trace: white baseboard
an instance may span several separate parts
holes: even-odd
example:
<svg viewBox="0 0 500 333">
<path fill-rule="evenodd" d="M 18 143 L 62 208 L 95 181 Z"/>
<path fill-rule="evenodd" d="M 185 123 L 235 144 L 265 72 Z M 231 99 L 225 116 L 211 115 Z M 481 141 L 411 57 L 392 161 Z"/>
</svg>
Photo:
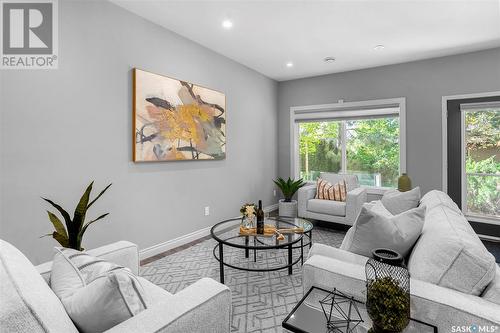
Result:
<svg viewBox="0 0 500 333">
<path fill-rule="evenodd" d="M 154 245 L 140 250 L 139 255 L 140 260 L 148 258 L 194 241 L 204 237 L 210 235 L 210 230 L 212 226 L 204 228 L 182 236 L 160 243 Z M 278 209 L 278 204 L 274 204 L 263 208 L 265 213 Z"/>
<path fill-rule="evenodd" d="M 277 202 L 276 204 L 270 205 L 263 208 L 263 211 L 266 213 L 268 213 L 272 211 L 277 210 L 279 205 L 278 204 Z"/>
<path fill-rule="evenodd" d="M 146 259 L 156 255 L 172 249 L 186 244 L 209 235 L 210 233 L 211 226 L 207 227 L 179 237 L 160 243 L 154 245 L 140 250 L 139 255 L 140 260 Z"/>
</svg>

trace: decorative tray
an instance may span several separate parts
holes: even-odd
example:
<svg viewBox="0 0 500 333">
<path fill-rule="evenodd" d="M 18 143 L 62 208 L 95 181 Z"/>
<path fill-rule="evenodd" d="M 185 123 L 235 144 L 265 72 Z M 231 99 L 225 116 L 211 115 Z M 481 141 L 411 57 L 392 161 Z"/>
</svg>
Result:
<svg viewBox="0 0 500 333">
<path fill-rule="evenodd" d="M 298 233 L 304 233 L 304 229 L 301 227 L 287 228 L 277 229 L 275 225 L 264 224 L 264 234 L 257 234 L 256 227 L 252 228 L 244 228 L 240 226 L 239 235 L 242 236 L 257 236 L 272 237 L 276 235 L 278 240 L 283 240 L 284 238 L 283 234 Z"/>
</svg>

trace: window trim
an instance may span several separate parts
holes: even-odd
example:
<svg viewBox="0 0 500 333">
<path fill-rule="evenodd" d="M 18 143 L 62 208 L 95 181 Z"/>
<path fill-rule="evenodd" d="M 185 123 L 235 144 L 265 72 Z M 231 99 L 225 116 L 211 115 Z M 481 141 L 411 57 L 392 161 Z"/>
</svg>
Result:
<svg viewBox="0 0 500 333">
<path fill-rule="evenodd" d="M 500 91 L 490 91 L 492 92 L 474 93 L 451 95 L 442 96 L 442 108 L 441 112 L 442 130 L 442 191 L 447 193 L 448 187 L 448 180 L 447 182 L 448 174 L 448 161 L 447 157 L 448 151 L 448 138 L 447 140 L 448 132 L 447 124 L 448 112 L 448 107 L 447 105 L 449 100 L 455 100 L 473 98 L 492 97 L 500 95 Z"/>
<path fill-rule="evenodd" d="M 395 98 L 350 102 L 344 102 L 340 99 L 338 103 L 314 105 L 300 106 L 290 106 L 290 175 L 296 179 L 300 176 L 299 156 L 298 152 L 299 146 L 299 124 L 298 120 L 322 120 L 329 119 L 365 116 L 390 115 L 398 114 L 400 130 L 399 133 L 400 158 L 399 169 L 400 174 L 406 173 L 406 97 Z M 342 169 L 347 164 L 342 163 Z M 344 153 L 342 159 L 346 158 Z M 345 139 L 342 144 L 345 146 Z"/>
<path fill-rule="evenodd" d="M 500 102 L 485 102 L 481 103 L 466 103 L 460 105 L 461 134 L 461 203 L 461 209 L 464 216 L 469 220 L 486 223 L 498 223 L 500 220 L 500 218 L 488 216 L 481 214 L 472 213 L 468 211 L 468 203 L 467 199 L 468 193 L 467 187 L 468 185 L 467 181 L 466 162 L 466 112 L 472 111 L 481 107 L 486 107 L 490 105 L 498 105 Z"/>
</svg>

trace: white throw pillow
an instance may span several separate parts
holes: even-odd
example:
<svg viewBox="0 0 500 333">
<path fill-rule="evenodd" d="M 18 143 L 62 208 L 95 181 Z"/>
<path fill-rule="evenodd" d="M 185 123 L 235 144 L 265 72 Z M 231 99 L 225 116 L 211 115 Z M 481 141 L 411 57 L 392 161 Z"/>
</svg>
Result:
<svg viewBox="0 0 500 333">
<path fill-rule="evenodd" d="M 390 190 L 386 192 L 383 196 L 381 200 L 382 203 L 387 209 L 391 214 L 396 215 L 411 209 L 418 207 L 420 200 L 421 195 L 419 186 L 409 191 L 403 192 L 396 190 Z"/>
<path fill-rule="evenodd" d="M 365 256 L 370 257 L 373 249 L 380 248 L 387 248 L 395 251 L 406 257 L 420 235 L 424 224 L 425 207 L 415 208 L 398 215 L 393 216 L 384 206 L 379 200 L 370 207 L 369 205 L 363 205 L 360 214 L 342 244 L 342 248 L 348 251 Z"/>
<path fill-rule="evenodd" d="M 54 292 L 61 300 L 68 314 L 78 328 L 80 332 L 88 333 L 103 332 L 126 320 L 147 308 L 144 291 L 138 279 L 128 269 L 89 255 L 84 252 L 63 248 L 56 248 L 56 253 L 54 257 L 51 275 L 51 287 Z"/>
</svg>

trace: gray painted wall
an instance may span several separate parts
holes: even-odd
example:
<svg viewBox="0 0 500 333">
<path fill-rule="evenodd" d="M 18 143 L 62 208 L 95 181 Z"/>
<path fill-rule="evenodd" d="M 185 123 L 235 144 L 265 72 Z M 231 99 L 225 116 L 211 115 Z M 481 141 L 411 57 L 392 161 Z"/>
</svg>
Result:
<svg viewBox="0 0 500 333">
<path fill-rule="evenodd" d="M 49 259 L 56 242 L 50 238 L 38 238 L 53 229 L 44 212 L 48 208 L 39 197 L 47 196 L 67 207 L 74 207 L 86 185 L 95 178 L 97 190 L 112 181 L 114 185 L 91 210 L 91 216 L 110 211 L 110 217 L 90 228 L 82 246 L 90 248 L 123 239 L 138 243 L 143 248 L 198 230 L 239 214 L 239 208 L 242 202 L 263 199 L 265 206 L 274 203 L 272 179 L 277 173 L 277 83 L 258 73 L 147 21 L 108 2 L 88 1 L 69 2 L 59 1 L 60 61 L 58 70 L 0 71 L 1 147 L 1 212 L 0 237 L 14 244 L 36 264 Z M 227 99 L 227 158 L 222 161 L 202 161 L 137 164 L 131 162 L 132 118 L 131 70 L 134 66 L 139 68 L 185 80 L 225 92 Z M 204 206 L 211 206 L 211 216 L 204 217 Z"/>
<path fill-rule="evenodd" d="M 317 104 L 334 103 L 343 98 L 345 102 L 400 97 L 406 97 L 407 127 L 407 170 L 415 186 L 419 185 L 424 192 L 434 189 L 440 189 L 442 185 L 442 174 L 441 109 L 442 96 L 449 95 L 495 91 L 500 90 L 500 48 L 491 50 L 414 62 L 309 78 L 280 82 L 278 88 L 278 101 L 279 105 L 278 130 L 279 175 L 287 177 L 290 173 L 290 154 L 289 135 L 290 107 Z"/>
</svg>

